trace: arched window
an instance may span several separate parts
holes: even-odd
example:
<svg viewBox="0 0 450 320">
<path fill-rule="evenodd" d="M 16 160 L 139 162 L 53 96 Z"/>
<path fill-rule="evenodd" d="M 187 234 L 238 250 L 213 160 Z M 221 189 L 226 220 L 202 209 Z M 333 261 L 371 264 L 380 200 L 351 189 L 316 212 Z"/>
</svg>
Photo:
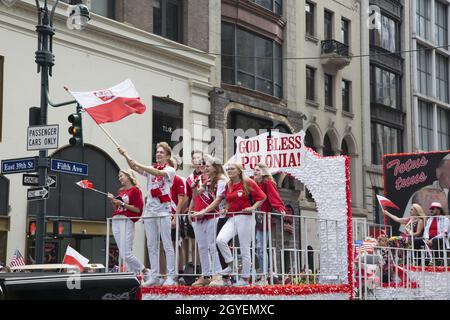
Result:
<svg viewBox="0 0 450 320">
<path fill-rule="evenodd" d="M 84 148 L 68 147 L 59 150 L 51 157 L 53 158 L 89 164 L 89 177 L 53 172 L 50 173 L 57 176 L 57 188 L 50 190 L 50 194 L 47 203 L 47 216 L 60 216 L 84 220 L 105 221 L 107 217 L 111 217 L 113 209 L 109 200 L 101 194 L 80 188 L 75 183 L 83 179 L 88 179 L 94 184 L 94 188 L 106 192 L 117 193 L 120 185 L 117 178 L 119 168 L 115 162 L 103 151 L 91 145 L 85 144 Z M 28 210 L 29 215 L 36 215 L 38 207 L 36 202 L 30 202 Z"/>
<path fill-rule="evenodd" d="M 333 150 L 330 138 L 328 134 L 326 134 L 324 138 L 324 145 L 323 152 L 323 156 L 333 156 L 335 155 Z"/>
<path fill-rule="evenodd" d="M 341 148 L 341 155 L 343 155 L 350 156 L 349 149 L 349 148 L 345 139 L 342 141 Z"/>
<path fill-rule="evenodd" d="M 306 146 L 316 151 L 316 148 L 315 148 L 313 136 L 309 129 L 308 129 L 305 134 L 304 142 Z"/>
<path fill-rule="evenodd" d="M 310 130 L 308 129 L 305 133 L 304 143 L 306 147 L 308 147 L 317 152 L 315 146 L 313 136 Z M 312 202 L 314 201 L 313 197 L 310 191 L 305 186 L 305 196 L 307 200 L 307 201 Z"/>
</svg>

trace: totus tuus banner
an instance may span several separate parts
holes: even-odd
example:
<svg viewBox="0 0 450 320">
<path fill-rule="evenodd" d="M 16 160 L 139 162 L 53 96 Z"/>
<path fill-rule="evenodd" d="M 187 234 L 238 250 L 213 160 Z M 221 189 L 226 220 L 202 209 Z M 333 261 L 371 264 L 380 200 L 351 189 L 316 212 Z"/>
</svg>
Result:
<svg viewBox="0 0 450 320">
<path fill-rule="evenodd" d="M 441 203 L 446 214 L 449 214 L 449 201 L 450 175 L 450 150 L 437 152 L 393 154 L 383 156 L 383 166 L 384 188 L 385 196 L 398 206 L 401 210 L 389 209 L 391 213 L 399 217 L 409 217 L 411 205 L 414 203 L 421 205 L 424 210 L 426 215 L 430 215 L 429 208 L 431 203 L 436 201 Z M 394 233 L 398 230 L 403 233 L 404 228 L 391 221 Z"/>
</svg>

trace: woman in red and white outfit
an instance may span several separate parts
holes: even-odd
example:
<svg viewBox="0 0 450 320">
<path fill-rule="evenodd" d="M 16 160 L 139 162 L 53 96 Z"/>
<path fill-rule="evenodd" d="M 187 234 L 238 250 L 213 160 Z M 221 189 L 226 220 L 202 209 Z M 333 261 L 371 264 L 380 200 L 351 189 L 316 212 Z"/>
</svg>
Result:
<svg viewBox="0 0 450 320">
<path fill-rule="evenodd" d="M 256 229 L 256 248 L 257 246 L 256 254 L 258 261 L 259 268 L 265 276 L 267 273 L 267 263 L 268 259 L 266 257 L 264 264 L 264 253 L 266 252 L 268 236 L 268 231 L 271 227 L 272 220 L 274 219 L 267 213 L 275 211 L 284 215 L 286 212 L 285 206 L 280 196 L 273 178 L 269 171 L 268 167 L 263 163 L 260 163 L 255 166 L 254 173 L 254 180 L 265 194 L 267 198 L 261 205 L 261 211 L 265 213 L 266 225 L 266 236 L 264 240 L 264 235 L 263 224 L 257 224 Z"/>
<path fill-rule="evenodd" d="M 251 262 L 251 243 L 255 225 L 255 221 L 253 213 L 264 201 L 266 197 L 264 193 L 254 181 L 244 176 L 242 165 L 235 163 L 228 165 L 227 170 L 228 176 L 230 180 L 227 185 L 226 192 L 226 208 L 228 219 L 217 237 L 217 245 L 225 260 L 228 266 L 220 273 L 224 275 L 231 274 L 232 270 L 233 258 L 228 242 L 237 234 L 239 239 L 240 249 L 242 261 L 242 275 L 235 285 L 240 286 L 248 285 L 248 280 L 250 276 Z"/>
<path fill-rule="evenodd" d="M 118 195 L 115 197 L 110 193 L 108 193 L 108 197 L 115 208 L 112 221 L 112 231 L 119 249 L 120 255 L 124 258 L 127 271 L 138 273 L 138 272 L 142 272 L 146 277 L 148 273 L 143 264 L 132 252 L 133 246 L 135 226 L 134 223 L 139 220 L 142 213 L 143 206 L 142 193 L 138 187 L 137 182 L 132 170 L 120 170 L 119 172 L 118 179 L 121 185 Z"/>
<path fill-rule="evenodd" d="M 225 198 L 225 192 L 227 180 L 223 168 L 218 159 L 212 159 L 206 158 L 205 171 L 207 180 L 205 184 L 197 186 L 193 191 L 194 212 L 191 216 L 193 226 L 198 246 L 202 272 L 202 276 L 192 286 L 202 286 L 209 285 L 211 281 L 208 277 L 212 276 L 212 282 L 217 281 L 222 279 L 220 274 L 221 266 L 219 256 L 216 245 L 216 241 L 217 223 L 219 218 L 217 209 Z"/>
<path fill-rule="evenodd" d="M 169 145 L 165 142 L 159 142 L 156 147 L 156 164 L 152 166 L 146 166 L 139 163 L 130 157 L 124 149 L 119 148 L 119 152 L 125 157 L 130 167 L 147 178 L 147 187 L 148 193 L 144 213 L 144 226 L 147 240 L 147 244 L 150 263 L 150 270 L 151 276 L 148 280 L 144 282 L 144 286 L 157 285 L 160 283 L 158 276 L 159 262 L 159 257 L 158 242 L 161 237 L 166 257 L 167 273 L 167 277 L 163 285 L 176 285 L 175 276 L 175 254 L 174 247 L 171 240 L 171 200 L 170 191 L 175 175 L 175 169 L 167 164 L 172 156 L 172 151 Z"/>
</svg>

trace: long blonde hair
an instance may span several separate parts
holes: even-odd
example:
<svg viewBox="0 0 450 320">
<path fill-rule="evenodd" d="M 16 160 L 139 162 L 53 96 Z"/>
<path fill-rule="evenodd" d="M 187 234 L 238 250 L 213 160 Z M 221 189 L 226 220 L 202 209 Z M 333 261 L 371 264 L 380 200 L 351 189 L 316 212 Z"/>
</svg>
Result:
<svg viewBox="0 0 450 320">
<path fill-rule="evenodd" d="M 129 169 L 122 169 L 118 171 L 120 172 L 118 173 L 122 173 L 126 175 L 129 179 L 132 185 L 139 188 L 139 184 L 138 183 L 135 175 L 133 170 Z M 122 187 L 121 190 L 123 189 Z"/>
<path fill-rule="evenodd" d="M 242 181 L 245 195 L 248 196 L 250 195 L 250 188 L 247 181 L 248 181 L 248 179 L 244 174 L 243 168 L 242 164 L 238 163 L 232 163 L 228 165 L 231 166 L 233 166 L 237 168 L 239 172 L 239 177 L 241 180 Z M 232 182 L 231 179 L 230 180 L 228 183 L 228 187 L 231 187 Z"/>
<path fill-rule="evenodd" d="M 211 181 L 210 190 L 209 190 L 211 193 L 219 180 L 227 180 L 227 178 L 220 160 L 217 158 L 210 156 L 205 156 L 205 160 L 210 163 L 215 169 L 216 173 L 212 180 Z"/>
<path fill-rule="evenodd" d="M 423 220 L 425 220 L 426 216 L 424 211 L 422 207 L 418 204 L 414 203 L 413 205 L 412 203 L 412 207 L 416 213 L 417 213 L 419 218 Z"/>
</svg>

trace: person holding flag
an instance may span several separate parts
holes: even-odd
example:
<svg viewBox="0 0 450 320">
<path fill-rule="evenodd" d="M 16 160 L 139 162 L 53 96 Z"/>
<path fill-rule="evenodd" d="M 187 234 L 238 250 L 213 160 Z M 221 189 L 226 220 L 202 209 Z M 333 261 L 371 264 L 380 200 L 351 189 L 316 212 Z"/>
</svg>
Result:
<svg viewBox="0 0 450 320">
<path fill-rule="evenodd" d="M 124 258 L 127 270 L 135 273 L 142 272 L 144 281 L 148 280 L 149 275 L 149 270 L 145 268 L 143 264 L 132 252 L 135 228 L 134 223 L 138 221 L 142 213 L 143 207 L 142 193 L 139 188 L 135 177 L 133 171 L 128 169 L 119 171 L 118 177 L 121 187 L 117 196 L 108 192 L 108 197 L 115 209 L 112 221 L 112 231 L 119 249 L 120 255 Z"/>
<path fill-rule="evenodd" d="M 400 218 L 383 209 L 383 213 L 397 223 L 405 225 L 406 235 L 407 237 L 408 235 L 407 242 L 410 238 L 413 248 L 419 249 L 423 245 L 422 236 L 424 230 L 425 222 L 426 217 L 423 208 L 418 204 L 412 204 L 410 211 L 410 217 L 406 218 Z"/>
<path fill-rule="evenodd" d="M 170 193 L 176 172 L 174 168 L 168 165 L 172 155 L 172 148 L 165 142 L 159 142 L 156 147 L 156 164 L 152 166 L 146 166 L 137 162 L 129 156 L 126 150 L 121 147 L 118 148 L 120 154 L 124 156 L 131 169 L 136 171 L 147 178 L 147 200 L 143 216 L 144 218 L 144 225 L 147 241 L 148 251 L 150 263 L 150 276 L 148 280 L 144 282 L 144 286 L 159 285 L 159 277 L 158 273 L 159 265 L 159 257 L 158 242 L 161 237 L 166 257 L 166 263 L 168 276 L 163 285 L 176 285 L 175 276 L 175 252 L 171 237 L 171 197 Z"/>
</svg>

